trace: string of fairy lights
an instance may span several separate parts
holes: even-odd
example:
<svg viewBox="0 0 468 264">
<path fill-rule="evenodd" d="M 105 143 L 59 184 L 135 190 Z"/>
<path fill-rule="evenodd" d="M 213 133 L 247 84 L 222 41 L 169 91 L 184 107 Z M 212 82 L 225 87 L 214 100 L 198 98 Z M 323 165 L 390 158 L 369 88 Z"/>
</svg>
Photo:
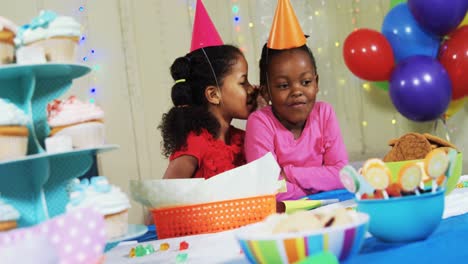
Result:
<svg viewBox="0 0 468 264">
<path fill-rule="evenodd" d="M 88 84 L 88 101 L 93 104 L 96 103 L 96 99 L 98 92 L 98 90 L 95 84 L 97 83 L 98 73 L 101 68 L 96 56 L 97 54 L 96 48 L 92 46 L 89 40 L 88 31 L 88 9 L 85 0 L 80 0 L 79 6 L 78 6 L 76 14 L 78 16 L 80 23 L 82 27 L 82 34 L 79 40 L 79 59 L 80 63 L 88 66 L 92 69 L 89 80 Z"/>
</svg>

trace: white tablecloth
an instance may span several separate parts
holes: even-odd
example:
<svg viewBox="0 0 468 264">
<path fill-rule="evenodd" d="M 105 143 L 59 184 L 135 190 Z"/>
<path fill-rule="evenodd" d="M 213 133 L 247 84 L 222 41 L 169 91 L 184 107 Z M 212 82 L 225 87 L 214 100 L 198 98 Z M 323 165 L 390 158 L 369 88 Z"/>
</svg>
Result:
<svg viewBox="0 0 468 264">
<path fill-rule="evenodd" d="M 136 247 L 137 243 L 120 245 L 107 253 L 106 263 L 118 264 L 123 263 L 133 264 L 154 263 L 176 263 L 176 258 L 178 254 L 187 253 L 188 257 L 186 263 L 213 263 L 242 264 L 249 263 L 241 252 L 240 247 L 234 236 L 234 230 L 224 232 L 183 237 L 159 240 L 141 243 L 143 245 L 152 244 L 157 251 L 162 243 L 169 243 L 171 248 L 167 251 L 163 251 L 142 257 L 128 258 L 131 247 Z M 454 216 L 463 214 L 468 212 L 468 188 L 456 189 L 449 195 L 445 198 L 445 208 L 443 218 L 448 218 Z M 344 201 L 344 202 L 328 205 L 314 210 L 332 209 L 338 207 L 349 207 L 355 204 L 353 200 Z M 189 248 L 183 251 L 179 251 L 179 244 L 183 241 L 189 242 Z"/>
</svg>

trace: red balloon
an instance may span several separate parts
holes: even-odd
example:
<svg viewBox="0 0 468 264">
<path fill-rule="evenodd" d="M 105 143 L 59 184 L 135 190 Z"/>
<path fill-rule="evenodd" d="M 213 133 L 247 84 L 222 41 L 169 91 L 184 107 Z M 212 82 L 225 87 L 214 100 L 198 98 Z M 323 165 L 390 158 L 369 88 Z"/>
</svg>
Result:
<svg viewBox="0 0 468 264">
<path fill-rule="evenodd" d="M 389 79 L 394 66 L 394 58 L 393 51 L 390 44 L 387 40 L 384 35 L 377 31 L 369 29 L 358 29 L 350 34 L 345 40 L 343 50 L 344 59 L 347 66 L 353 74 L 363 79 L 371 81 L 384 81 Z"/>
<path fill-rule="evenodd" d="M 459 28 L 447 36 L 449 37 L 442 45 L 439 52 L 439 61 L 444 66 L 448 73 L 452 83 L 452 100 L 456 100 L 468 95 L 468 25 Z"/>
</svg>

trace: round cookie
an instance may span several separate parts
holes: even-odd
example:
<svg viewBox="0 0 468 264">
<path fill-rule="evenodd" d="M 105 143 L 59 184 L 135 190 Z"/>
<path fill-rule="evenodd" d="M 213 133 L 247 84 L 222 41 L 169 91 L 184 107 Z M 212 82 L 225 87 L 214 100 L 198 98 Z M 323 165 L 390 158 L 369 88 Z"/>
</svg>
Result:
<svg viewBox="0 0 468 264">
<path fill-rule="evenodd" d="M 388 142 L 388 145 L 393 147 L 398 141 L 400 139 L 396 138 L 392 138 L 394 139 L 390 139 Z"/>
<path fill-rule="evenodd" d="M 453 148 L 459 152 L 459 151 L 456 146 L 445 140 L 436 136 L 432 135 L 428 133 L 424 133 L 423 136 L 429 141 L 434 144 L 444 147 L 448 147 Z"/>
<path fill-rule="evenodd" d="M 394 146 L 387 154 L 383 159 L 384 162 L 394 162 L 401 161 L 405 160 L 404 156 L 398 148 Z"/>
<path fill-rule="evenodd" d="M 405 160 L 424 159 L 427 154 L 432 150 L 431 145 L 426 137 L 420 134 L 416 133 L 409 133 L 402 136 L 394 147 L 399 149 Z"/>
</svg>

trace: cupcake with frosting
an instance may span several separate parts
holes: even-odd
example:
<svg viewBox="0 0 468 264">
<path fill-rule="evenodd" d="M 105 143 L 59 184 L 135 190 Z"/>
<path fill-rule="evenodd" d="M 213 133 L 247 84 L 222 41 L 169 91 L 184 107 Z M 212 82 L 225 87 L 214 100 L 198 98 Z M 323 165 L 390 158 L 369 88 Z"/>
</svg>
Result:
<svg viewBox="0 0 468 264">
<path fill-rule="evenodd" d="M 44 10 L 40 12 L 39 16 L 34 18 L 30 23 L 21 27 L 15 39 L 15 43 L 17 47 L 35 47 L 42 48 L 45 54 L 46 60 L 50 62 L 75 62 L 77 55 L 77 48 L 80 36 L 81 36 L 81 26 L 76 20 L 71 17 L 65 16 L 58 16 L 55 12 Z"/>
<path fill-rule="evenodd" d="M 97 105 L 80 101 L 74 95 L 65 100 L 55 100 L 47 105 L 48 116 L 48 123 L 51 129 L 50 137 L 61 136 L 71 136 L 73 148 L 77 149 L 99 147 L 105 143 L 105 128 L 103 123 L 104 113 Z"/>
<path fill-rule="evenodd" d="M 0 16 L 0 64 L 8 64 L 14 62 L 14 40 L 17 31 L 17 27 L 14 23 L 9 20 L 5 18 Z"/>
<path fill-rule="evenodd" d="M 5 160 L 23 157 L 27 154 L 28 136 L 29 132 L 27 126 L 29 119 L 27 115 L 19 108 L 8 100 L 2 99 L 0 97 L 0 161 Z"/>
<path fill-rule="evenodd" d="M 128 230 L 128 210 L 130 207 L 130 203 L 127 195 L 116 186 L 110 185 L 106 177 L 102 176 L 91 177 L 90 182 L 87 178 L 80 181 L 77 179 L 72 180 L 68 188 L 70 200 L 66 207 L 67 211 L 70 211 L 74 209 L 88 207 L 95 208 L 98 212 L 104 216 L 105 220 L 107 238 L 110 239 L 119 237 L 125 235 Z"/>
<path fill-rule="evenodd" d="M 8 204 L 2 199 L 0 197 L 0 232 L 11 230 L 16 228 L 17 226 L 17 221 L 20 217 L 20 215 L 18 211 L 12 206 Z"/>
</svg>

